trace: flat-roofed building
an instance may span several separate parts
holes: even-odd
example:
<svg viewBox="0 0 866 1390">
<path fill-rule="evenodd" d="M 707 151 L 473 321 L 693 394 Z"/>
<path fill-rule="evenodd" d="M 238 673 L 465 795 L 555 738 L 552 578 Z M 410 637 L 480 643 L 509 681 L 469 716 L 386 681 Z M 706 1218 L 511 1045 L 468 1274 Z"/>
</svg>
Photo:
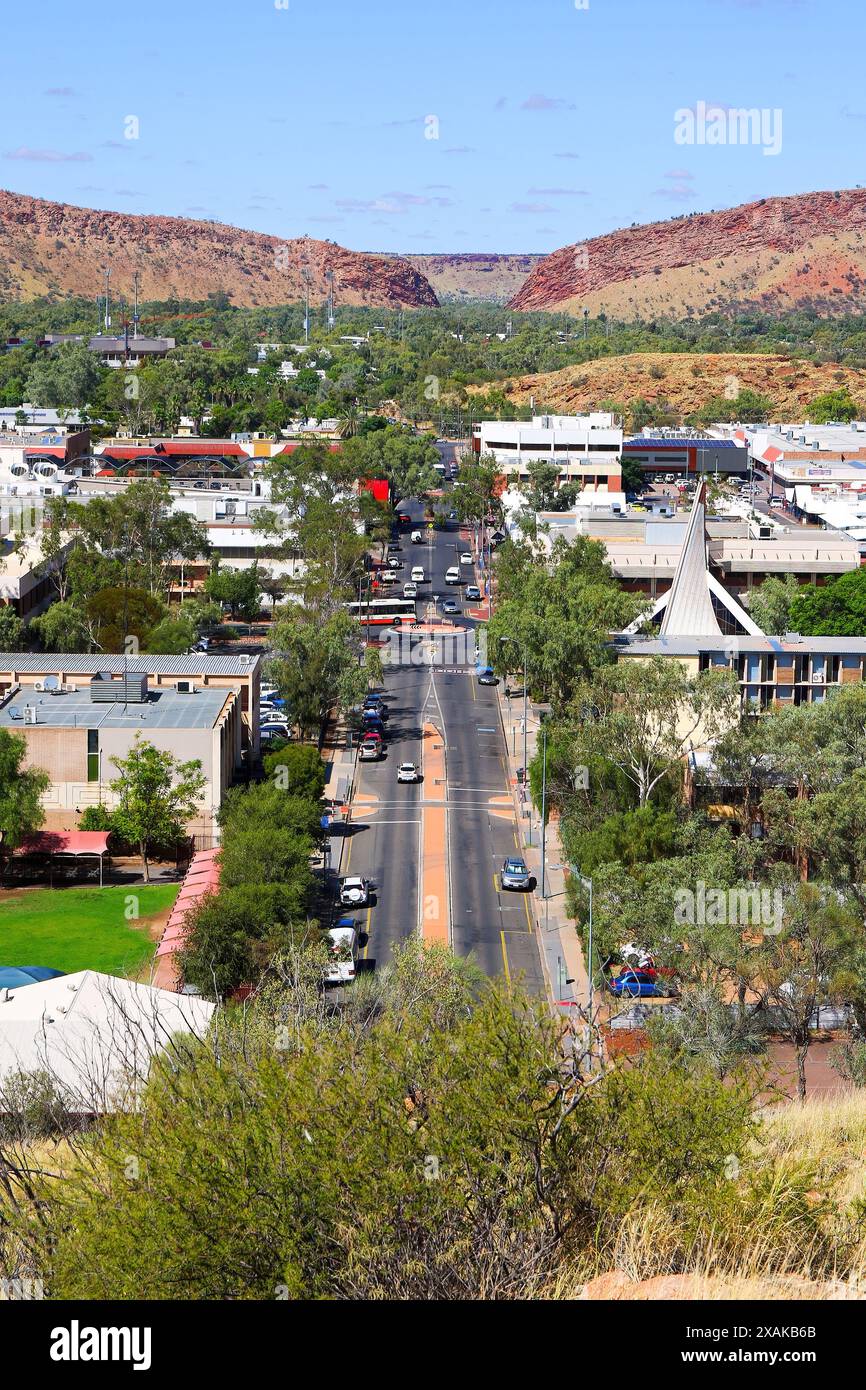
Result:
<svg viewBox="0 0 866 1390">
<path fill-rule="evenodd" d="M 205 686 L 190 680 L 150 687 L 145 673 L 115 680 L 109 672 L 96 672 L 61 681 L 56 676 L 26 685 L 11 685 L 0 700 L 0 727 L 24 737 L 26 744 L 25 766 L 44 769 L 50 784 L 42 799 L 46 812 L 68 818 L 95 804 L 117 805 L 119 798 L 110 785 L 119 775 L 114 759 L 126 759 L 139 737 L 182 762 L 197 760 L 206 779 L 199 812 L 188 827 L 191 834 L 212 836 L 224 794 L 243 769 L 243 722 L 239 690 L 231 687 Z"/>
<path fill-rule="evenodd" d="M 259 700 L 261 657 L 253 655 L 212 656 L 200 653 L 163 656 L 142 654 L 138 656 L 8 652 L 0 654 L 0 698 L 5 698 L 14 687 L 20 687 L 25 696 L 44 693 L 38 689 L 48 683 L 86 688 L 91 677 L 100 672 L 110 673 L 118 682 L 125 676 L 146 675 L 150 692 L 175 689 L 178 683 L 191 683 L 200 690 L 232 691 L 237 695 L 240 741 L 235 771 L 258 759 L 260 753 L 259 728 Z"/>
<path fill-rule="evenodd" d="M 529 463 L 541 461 L 558 467 L 560 482 L 579 482 L 583 488 L 621 493 L 621 459 L 623 432 L 618 418 L 609 412 L 593 412 L 582 416 L 538 415 L 529 422 L 484 421 L 474 427 L 471 449 L 477 454 L 493 455 L 509 482 L 527 482 Z"/>
</svg>

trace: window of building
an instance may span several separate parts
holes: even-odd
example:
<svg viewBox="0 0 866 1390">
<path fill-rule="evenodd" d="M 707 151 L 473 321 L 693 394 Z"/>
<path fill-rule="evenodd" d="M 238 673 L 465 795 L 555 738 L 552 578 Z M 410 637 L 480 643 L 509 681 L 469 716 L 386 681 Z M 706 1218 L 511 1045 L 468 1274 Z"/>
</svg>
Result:
<svg viewBox="0 0 866 1390">
<path fill-rule="evenodd" d="M 100 766 L 98 730 L 87 730 L 87 782 L 99 782 Z"/>
</svg>

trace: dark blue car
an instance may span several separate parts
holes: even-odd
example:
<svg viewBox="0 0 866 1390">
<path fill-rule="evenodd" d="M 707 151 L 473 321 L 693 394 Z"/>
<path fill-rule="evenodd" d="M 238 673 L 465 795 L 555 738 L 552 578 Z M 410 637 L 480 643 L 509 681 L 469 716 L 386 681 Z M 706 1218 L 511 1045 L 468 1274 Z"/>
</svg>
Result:
<svg viewBox="0 0 866 1390">
<path fill-rule="evenodd" d="M 642 970 L 627 970 L 608 980 L 608 987 L 612 993 L 618 997 L 636 998 L 641 997 L 663 997 L 663 990 L 658 987 L 655 979 Z"/>
</svg>

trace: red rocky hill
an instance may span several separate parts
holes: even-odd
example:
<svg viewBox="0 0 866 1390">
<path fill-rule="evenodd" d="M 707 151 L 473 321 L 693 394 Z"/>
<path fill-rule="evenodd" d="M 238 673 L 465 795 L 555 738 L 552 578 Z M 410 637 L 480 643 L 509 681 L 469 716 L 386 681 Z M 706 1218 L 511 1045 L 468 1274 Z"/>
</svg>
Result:
<svg viewBox="0 0 866 1390">
<path fill-rule="evenodd" d="M 303 270 L 309 271 L 311 302 L 322 303 L 327 295 L 326 271 L 333 271 L 336 300 L 341 304 L 416 307 L 437 305 L 437 297 L 426 278 L 404 258 L 353 252 L 333 243 L 305 238 L 286 240 L 217 223 L 164 216 L 135 215 L 81 208 L 0 190 L 0 297 L 23 301 L 47 294 L 94 296 L 103 289 L 103 267 L 111 265 L 113 289 L 130 297 L 133 272 L 140 271 L 142 300 L 163 300 L 173 297 L 203 300 L 210 292 L 225 291 L 238 306 L 270 305 L 297 301 L 303 294 Z"/>
<path fill-rule="evenodd" d="M 866 309 L 866 188 L 765 199 L 723 211 L 698 214 L 622 230 L 563 248 L 541 260 L 508 304 L 512 309 L 604 313 L 626 320 L 663 316 L 680 318 L 716 311 L 730 312 L 750 306 L 778 313 L 811 306 L 824 316 Z"/>
</svg>

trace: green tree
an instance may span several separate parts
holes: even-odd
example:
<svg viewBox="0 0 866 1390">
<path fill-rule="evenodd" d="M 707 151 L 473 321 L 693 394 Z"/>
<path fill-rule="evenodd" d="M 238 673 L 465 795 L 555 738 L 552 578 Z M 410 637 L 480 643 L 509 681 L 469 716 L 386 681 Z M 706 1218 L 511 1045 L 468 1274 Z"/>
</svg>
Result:
<svg viewBox="0 0 866 1390">
<path fill-rule="evenodd" d="M 610 633 L 621 630 L 640 610 L 641 601 L 623 593 L 615 582 L 602 543 L 578 536 L 572 544 L 558 538 L 548 560 L 536 564 L 532 550 L 526 547 L 503 547 L 502 562 L 496 562 L 499 599 L 487 629 L 489 659 L 499 673 L 522 669 L 522 653 L 526 650 L 529 687 L 534 695 L 551 700 L 559 710 L 567 704 L 576 686 L 609 658 Z"/>
<path fill-rule="evenodd" d="M 127 757 L 111 759 L 121 775 L 111 782 L 111 790 L 120 801 L 113 815 L 117 832 L 126 839 L 138 845 L 145 881 L 149 879 L 148 856 L 150 844 L 163 844 L 181 839 L 186 824 L 200 812 L 200 798 L 206 787 L 206 780 L 198 760 L 180 762 L 168 751 L 160 750 L 137 735 Z"/>
<path fill-rule="evenodd" d="M 162 603 L 145 590 L 135 588 L 109 587 L 100 591 L 88 600 L 85 609 L 89 642 L 98 650 L 107 653 L 119 653 L 130 649 L 130 639 L 134 639 L 138 649 L 146 650 L 151 634 L 163 619 L 165 611 Z"/>
<path fill-rule="evenodd" d="M 255 564 L 242 570 L 218 569 L 209 574 L 205 582 L 204 591 L 209 599 L 228 606 L 232 617 L 239 617 L 246 621 L 251 622 L 258 616 L 261 604 L 261 590 L 257 565 Z"/>
<path fill-rule="evenodd" d="M 792 630 L 811 635 L 834 635 L 859 636 L 866 630 L 866 570 L 857 568 L 830 580 L 825 584 L 800 586 L 790 605 L 789 614 Z"/>
<path fill-rule="evenodd" d="M 87 613 L 71 599 L 52 604 L 44 613 L 30 620 L 29 628 L 38 636 L 42 649 L 49 652 L 83 652 L 89 649 L 89 627 Z"/>
<path fill-rule="evenodd" d="M 12 651 L 21 650 L 24 625 L 14 608 L 7 604 L 2 604 L 0 608 L 0 651 Z"/>
<path fill-rule="evenodd" d="M 279 752 L 268 753 L 263 757 L 264 774 L 289 796 L 300 797 L 312 802 L 319 802 L 323 794 L 326 780 L 325 766 L 318 749 L 310 745 L 290 744 Z"/>
<path fill-rule="evenodd" d="M 807 416 L 810 423 L 820 425 L 833 421 L 838 422 L 848 422 L 862 417 L 862 411 L 856 402 L 851 398 L 847 385 L 837 390 L 823 393 L 814 398 L 807 409 Z"/>
<path fill-rule="evenodd" d="M 729 670 L 714 669 L 692 677 L 679 662 L 655 656 L 647 660 L 624 660 L 597 671 L 593 680 L 576 689 L 570 709 L 575 725 L 575 753 L 585 760 L 595 754 L 616 768 L 634 785 L 640 806 L 645 807 L 658 785 L 679 767 L 693 742 L 711 742 L 739 719 L 739 695 L 735 678 Z"/>
<path fill-rule="evenodd" d="M 771 635 L 777 635 L 794 630 L 793 625 L 792 613 L 800 594 L 800 585 L 795 576 L 789 573 L 782 578 L 771 576 L 750 592 L 748 599 L 749 612 L 762 631 Z"/>
<path fill-rule="evenodd" d="M 51 350 L 33 366 L 28 375 L 26 385 L 26 399 L 41 407 L 53 407 L 63 416 L 74 410 L 83 411 L 92 400 L 102 380 L 102 370 L 95 356 L 84 343 L 65 343 Z"/>
<path fill-rule="evenodd" d="M 357 623 L 345 611 L 337 611 L 322 620 L 290 605 L 275 625 L 272 640 L 276 655 L 271 666 L 271 675 L 288 705 L 303 737 L 317 733 L 332 708 L 337 704 L 346 710 L 362 699 L 367 687 L 367 675 L 358 661 L 360 650 L 360 631 Z"/>
<path fill-rule="evenodd" d="M 23 736 L 0 729 L 0 853 L 7 854 L 16 848 L 24 838 L 38 830 L 44 822 L 42 798 L 51 783 L 47 772 L 37 768 L 24 766 L 27 755 L 27 743 Z"/>
<path fill-rule="evenodd" d="M 181 654 L 186 652 L 196 639 L 196 630 L 191 621 L 175 616 L 169 616 L 162 619 L 150 632 L 146 639 L 146 652 L 154 654 Z"/>
</svg>

